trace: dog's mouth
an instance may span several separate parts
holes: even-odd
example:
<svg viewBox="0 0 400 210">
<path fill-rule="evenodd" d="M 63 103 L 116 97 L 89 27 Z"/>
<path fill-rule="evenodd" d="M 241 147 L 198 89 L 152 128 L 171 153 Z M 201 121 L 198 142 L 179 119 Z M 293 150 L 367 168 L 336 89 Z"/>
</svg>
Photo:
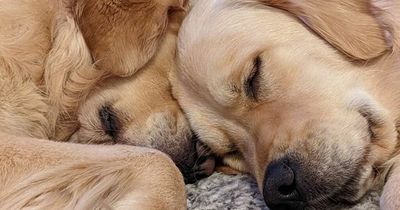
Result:
<svg viewBox="0 0 400 210">
<path fill-rule="evenodd" d="M 355 180 L 357 180 L 360 178 L 354 178 L 356 179 L 349 178 L 347 182 L 346 182 L 335 192 L 329 193 L 331 194 L 322 195 L 316 198 L 306 202 L 305 201 L 305 205 L 304 209 L 335 209 L 347 207 L 350 207 L 358 203 L 362 197 L 358 196 L 360 194 L 358 184 Z"/>
<path fill-rule="evenodd" d="M 360 190 L 358 184 L 359 178 L 355 177 L 354 179 L 350 177 L 342 186 L 338 186 L 336 191 L 333 188 L 332 192 L 326 193 L 322 192 L 315 196 L 315 197 L 308 200 L 304 194 L 301 190 L 297 188 L 296 190 L 299 195 L 297 199 L 285 201 L 285 202 L 277 204 L 269 204 L 268 197 L 266 200 L 267 204 L 272 210 L 277 209 L 300 209 L 298 210 L 307 209 L 337 209 L 354 206 L 358 203 L 363 196 L 360 196 Z"/>
<path fill-rule="evenodd" d="M 313 199 L 306 202 L 308 206 L 312 209 L 337 209 L 343 207 L 350 207 L 358 203 L 363 196 L 367 193 L 361 189 L 361 183 L 365 181 L 362 177 L 362 168 L 353 171 L 350 176 L 346 177 L 348 179 L 343 181 L 337 182 L 338 186 L 336 190 L 332 190 L 329 194 L 321 195 Z"/>
<path fill-rule="evenodd" d="M 317 160 L 304 159 L 299 155 L 295 155 L 291 154 L 270 163 L 266 170 L 263 189 L 264 198 L 267 204 L 272 210 L 277 209 L 335 209 L 352 206 L 358 203 L 371 187 L 368 181 L 373 177 L 375 172 L 371 168 L 365 161 L 369 154 L 366 150 L 365 156 L 355 160 L 337 160 L 340 164 L 327 165 L 322 161 Z"/>
</svg>

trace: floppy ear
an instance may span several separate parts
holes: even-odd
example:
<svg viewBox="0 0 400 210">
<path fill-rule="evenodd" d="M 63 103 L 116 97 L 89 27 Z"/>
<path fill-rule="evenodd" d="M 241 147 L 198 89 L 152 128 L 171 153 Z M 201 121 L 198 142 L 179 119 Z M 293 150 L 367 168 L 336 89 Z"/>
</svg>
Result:
<svg viewBox="0 0 400 210">
<path fill-rule="evenodd" d="M 114 75 L 125 77 L 133 74 L 143 67 L 154 57 L 167 29 L 171 17 L 172 11 L 183 8 L 184 0 L 86 0 L 76 0 L 76 4 L 73 10 L 75 14 L 75 18 L 94 59 L 96 68 L 110 72 Z"/>
<path fill-rule="evenodd" d="M 93 65 L 91 54 L 86 44 L 83 36 L 70 10 L 66 8 L 70 8 L 72 0 L 66 0 L 64 1 L 55 1 L 55 12 L 51 31 L 52 45 L 45 62 L 45 68 L 43 78 L 43 83 L 47 97 L 52 109 L 48 111 L 47 117 L 51 126 L 51 134 L 49 134 L 49 139 L 60 140 L 67 140 L 72 133 L 78 128 L 76 111 L 81 101 L 83 101 L 94 85 L 106 75 L 106 72 L 95 69 Z"/>
<path fill-rule="evenodd" d="M 385 36 L 388 44 L 393 47 L 393 52 L 397 54 L 400 53 L 400 1 L 396 0 L 371 0 L 371 11 L 378 21 L 378 22 L 385 31 Z"/>
<path fill-rule="evenodd" d="M 329 1 L 323 0 L 260 0 L 263 4 L 285 10 L 293 14 L 303 21 L 306 25 L 339 50 L 353 59 L 360 60 L 367 60 L 379 56 L 389 48 L 386 42 L 386 38 L 382 29 L 378 23 L 375 17 L 371 14 L 370 5 L 367 0 L 331 0 Z"/>
</svg>

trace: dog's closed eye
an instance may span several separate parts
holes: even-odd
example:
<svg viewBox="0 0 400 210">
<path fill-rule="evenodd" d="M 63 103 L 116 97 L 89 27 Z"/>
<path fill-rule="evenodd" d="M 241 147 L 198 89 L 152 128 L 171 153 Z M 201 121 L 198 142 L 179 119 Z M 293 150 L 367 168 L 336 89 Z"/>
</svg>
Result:
<svg viewBox="0 0 400 210">
<path fill-rule="evenodd" d="M 118 120 L 118 118 L 115 112 L 112 107 L 108 106 L 104 106 L 100 109 L 99 114 L 99 116 L 101 123 L 103 129 L 106 134 L 113 138 L 115 144 L 115 140 L 118 135 L 120 128 L 120 124 Z"/>
<path fill-rule="evenodd" d="M 257 100 L 257 96 L 260 85 L 260 73 L 262 65 L 262 60 L 260 56 L 258 56 L 254 59 L 253 63 L 253 67 L 249 75 L 245 81 L 244 87 L 245 93 L 247 97 L 253 100 Z"/>
</svg>

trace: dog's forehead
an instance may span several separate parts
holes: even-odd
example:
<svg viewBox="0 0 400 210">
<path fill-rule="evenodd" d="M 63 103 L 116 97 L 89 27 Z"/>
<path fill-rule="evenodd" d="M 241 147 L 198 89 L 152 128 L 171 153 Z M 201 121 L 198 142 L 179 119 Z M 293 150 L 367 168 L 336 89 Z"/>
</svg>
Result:
<svg viewBox="0 0 400 210">
<path fill-rule="evenodd" d="M 211 42 L 215 47 L 215 44 L 235 45 L 239 42 L 254 41 L 258 38 L 267 38 L 272 42 L 279 42 L 279 40 L 283 40 L 282 36 L 285 36 L 285 39 L 298 38 L 297 34 L 301 34 L 307 31 L 297 18 L 293 17 L 285 11 L 263 5 L 255 1 L 223 0 L 198 0 L 185 19 L 180 32 L 180 49 L 185 50 L 194 50 L 190 48 L 200 42 L 205 43 L 204 40 Z"/>
<path fill-rule="evenodd" d="M 297 19 L 280 10 L 255 3 L 255 1 L 209 0 L 198 0 L 183 23 L 179 36 L 178 47 L 179 70 L 181 75 L 184 75 L 186 81 L 190 81 L 195 86 L 194 91 L 206 90 L 212 95 L 216 89 L 220 90 L 232 74 L 241 75 L 240 71 L 245 71 L 246 63 L 251 62 L 256 54 L 272 48 L 272 45 L 284 45 L 293 46 L 289 42 L 296 43 L 307 40 L 310 36 L 307 30 Z M 301 36 L 307 36 L 305 39 Z"/>
</svg>

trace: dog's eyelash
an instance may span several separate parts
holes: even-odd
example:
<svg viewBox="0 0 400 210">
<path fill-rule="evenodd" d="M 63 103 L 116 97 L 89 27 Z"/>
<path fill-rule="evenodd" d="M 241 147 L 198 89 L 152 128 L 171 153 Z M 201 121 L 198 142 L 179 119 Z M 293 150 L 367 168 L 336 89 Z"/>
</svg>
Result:
<svg viewBox="0 0 400 210">
<path fill-rule="evenodd" d="M 258 56 L 254 59 L 253 63 L 253 67 L 249 75 L 246 80 L 244 85 L 245 89 L 245 93 L 250 99 L 255 100 L 257 99 L 257 94 L 259 87 L 259 83 L 260 83 L 259 79 L 260 75 L 260 71 L 262 66 L 262 60 L 260 56 Z"/>
<path fill-rule="evenodd" d="M 101 108 L 99 112 L 99 116 L 101 121 L 101 124 L 103 129 L 106 134 L 113 138 L 113 140 L 117 137 L 119 130 L 119 122 L 115 113 L 111 107 L 109 106 L 105 106 Z"/>
</svg>

